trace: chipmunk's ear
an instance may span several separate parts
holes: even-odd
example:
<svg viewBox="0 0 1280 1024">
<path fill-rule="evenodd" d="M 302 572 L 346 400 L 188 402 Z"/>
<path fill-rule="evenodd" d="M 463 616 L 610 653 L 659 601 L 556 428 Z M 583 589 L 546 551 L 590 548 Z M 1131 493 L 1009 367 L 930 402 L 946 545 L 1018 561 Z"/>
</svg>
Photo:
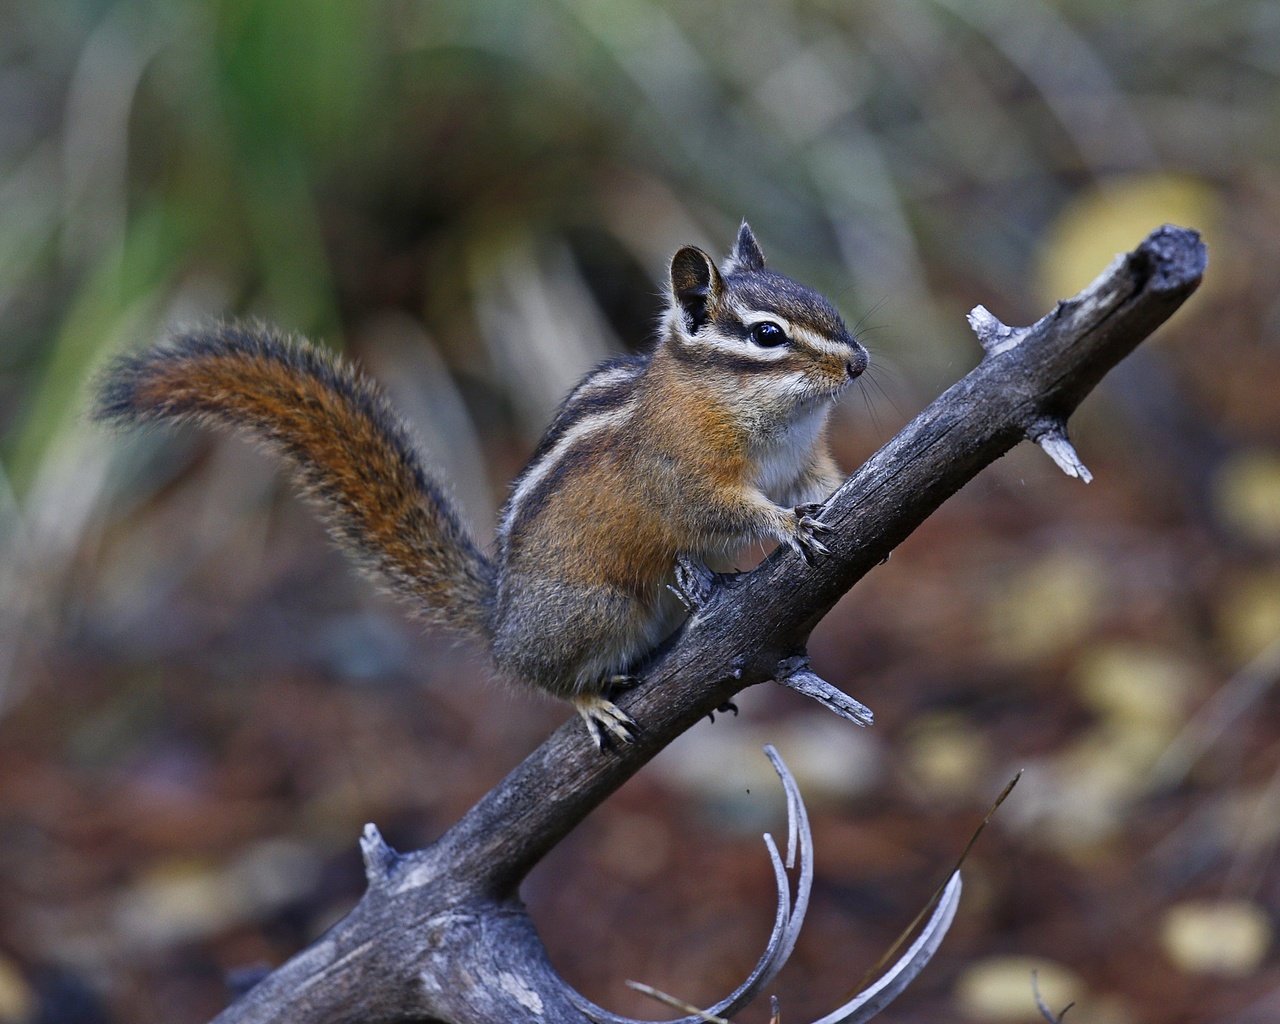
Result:
<svg viewBox="0 0 1280 1024">
<path fill-rule="evenodd" d="M 762 251 L 748 223 L 744 220 L 740 227 L 734 247 L 722 267 L 725 275 L 744 271 L 759 271 L 765 268 L 765 260 Z"/>
<path fill-rule="evenodd" d="M 698 247 L 684 246 L 676 253 L 671 263 L 671 291 L 674 304 L 681 311 L 685 325 L 691 333 L 695 333 L 708 321 L 712 312 L 722 300 L 725 287 L 722 276 L 709 255 Z"/>
</svg>

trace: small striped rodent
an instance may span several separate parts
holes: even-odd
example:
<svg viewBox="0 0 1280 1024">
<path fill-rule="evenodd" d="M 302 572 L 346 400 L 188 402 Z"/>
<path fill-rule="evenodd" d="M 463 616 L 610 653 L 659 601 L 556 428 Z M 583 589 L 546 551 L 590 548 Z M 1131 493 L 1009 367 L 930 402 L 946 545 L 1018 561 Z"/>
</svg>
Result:
<svg viewBox="0 0 1280 1024">
<path fill-rule="evenodd" d="M 261 326 L 219 325 L 178 335 L 171 343 L 117 360 L 99 382 L 96 417 L 126 426 L 165 419 L 236 428 L 286 457 L 306 496 L 319 506 L 332 535 L 366 570 L 412 603 L 425 618 L 487 641 L 499 670 L 574 703 L 597 746 L 609 734 L 626 743 L 636 724 L 606 697 L 611 687 L 628 683 L 627 669 L 673 631 L 684 613 L 669 587 L 675 581 L 689 601 L 688 568 L 764 538 L 789 545 L 809 560 L 826 551 L 817 536 L 827 529 L 812 517 L 840 480 L 822 436 L 832 402 L 867 366 L 867 355 L 830 304 L 815 292 L 769 269 L 746 223 L 722 268 L 698 247 L 681 247 L 671 262 L 668 309 L 652 352 L 608 361 L 588 374 L 563 402 L 504 506 L 493 555 L 482 553 L 376 384 L 349 364 L 318 348 Z"/>
</svg>

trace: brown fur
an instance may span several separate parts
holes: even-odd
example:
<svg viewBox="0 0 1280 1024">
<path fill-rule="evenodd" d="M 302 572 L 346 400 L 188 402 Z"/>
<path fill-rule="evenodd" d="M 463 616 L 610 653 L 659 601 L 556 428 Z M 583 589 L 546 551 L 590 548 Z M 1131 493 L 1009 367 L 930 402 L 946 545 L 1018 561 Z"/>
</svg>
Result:
<svg viewBox="0 0 1280 1024">
<path fill-rule="evenodd" d="M 221 326 L 176 337 L 170 345 L 119 360 L 102 378 L 97 417 L 123 425 L 162 420 L 190 421 L 238 430 L 286 456 L 306 496 L 319 506 L 334 537 L 366 570 L 413 603 L 423 616 L 468 634 L 487 635 L 493 570 L 461 525 L 440 485 L 426 473 L 406 430 L 390 410 L 378 387 L 355 369 L 316 348 L 266 331 L 237 326 Z"/>
</svg>

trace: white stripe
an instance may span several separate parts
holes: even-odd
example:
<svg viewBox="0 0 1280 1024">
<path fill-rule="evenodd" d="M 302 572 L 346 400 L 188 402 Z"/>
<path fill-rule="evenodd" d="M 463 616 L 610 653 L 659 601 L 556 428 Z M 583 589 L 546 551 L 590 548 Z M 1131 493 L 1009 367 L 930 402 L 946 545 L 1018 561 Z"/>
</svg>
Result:
<svg viewBox="0 0 1280 1024">
<path fill-rule="evenodd" d="M 745 357 L 765 364 L 785 359 L 792 351 L 784 345 L 769 347 L 762 347 L 744 339 L 719 333 L 707 326 L 685 342 L 691 347 L 702 347 L 731 353 L 738 357 Z"/>
<path fill-rule="evenodd" d="M 782 317 L 774 313 L 759 311 L 752 311 L 735 302 L 735 310 L 743 324 L 749 327 L 759 323 L 768 322 L 777 323 L 790 337 L 793 333 L 793 325 Z"/>
<path fill-rule="evenodd" d="M 572 446 L 584 438 L 601 430 L 620 423 L 629 418 L 638 405 L 638 399 L 632 399 L 620 407 L 586 416 L 567 430 L 541 459 L 529 467 L 518 483 L 508 502 L 499 531 L 500 536 L 506 536 L 519 512 L 521 504 L 546 476 L 561 462 Z"/>
<path fill-rule="evenodd" d="M 846 343 L 833 341 L 827 336 L 809 330 L 803 327 L 796 327 L 795 332 L 795 339 L 808 347 L 823 353 L 835 355 L 847 358 L 852 354 L 852 348 Z"/>
<path fill-rule="evenodd" d="M 619 383 L 635 378 L 643 370 L 643 366 L 626 365 L 609 368 L 586 378 L 571 393 L 570 400 L 593 396 L 597 393 L 606 390 Z"/>
</svg>

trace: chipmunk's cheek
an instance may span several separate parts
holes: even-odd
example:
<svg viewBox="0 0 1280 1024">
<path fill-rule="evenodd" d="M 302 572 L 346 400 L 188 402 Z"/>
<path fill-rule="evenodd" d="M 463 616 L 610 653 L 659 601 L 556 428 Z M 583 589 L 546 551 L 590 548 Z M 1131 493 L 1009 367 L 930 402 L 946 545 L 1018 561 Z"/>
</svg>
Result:
<svg viewBox="0 0 1280 1024">
<path fill-rule="evenodd" d="M 844 387 L 849 381 L 846 371 L 845 362 L 842 357 L 834 355 L 826 355 L 821 362 L 822 374 L 830 388 L 838 390 Z"/>
</svg>

